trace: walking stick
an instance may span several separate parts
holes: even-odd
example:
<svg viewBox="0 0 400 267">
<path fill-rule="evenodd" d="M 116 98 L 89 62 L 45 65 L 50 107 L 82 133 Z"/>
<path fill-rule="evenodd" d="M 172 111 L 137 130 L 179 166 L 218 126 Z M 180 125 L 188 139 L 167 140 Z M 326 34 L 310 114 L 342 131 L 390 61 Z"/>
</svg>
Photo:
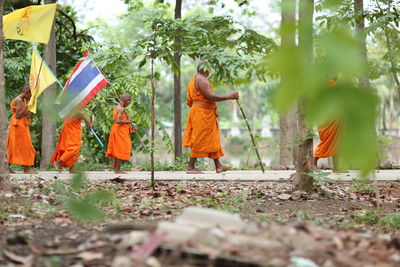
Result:
<svg viewBox="0 0 400 267">
<path fill-rule="evenodd" d="M 238 99 L 236 99 L 236 102 L 240 109 L 246 124 L 250 135 L 252 140 L 253 146 L 254 148 L 259 161 L 259 163 L 263 173 L 265 172 L 263 164 L 261 160 L 255 140 L 249 124 L 247 118 L 241 105 Z"/>
</svg>

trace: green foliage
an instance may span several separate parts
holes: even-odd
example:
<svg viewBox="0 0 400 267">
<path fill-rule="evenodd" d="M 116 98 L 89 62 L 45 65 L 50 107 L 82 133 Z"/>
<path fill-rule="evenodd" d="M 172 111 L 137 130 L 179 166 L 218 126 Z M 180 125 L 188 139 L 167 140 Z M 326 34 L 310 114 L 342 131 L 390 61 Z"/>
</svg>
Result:
<svg viewBox="0 0 400 267">
<path fill-rule="evenodd" d="M 379 221 L 379 219 L 382 214 L 382 210 L 380 209 L 374 209 L 372 210 L 367 209 L 355 214 L 355 221 L 360 224 L 371 224 L 369 225 L 377 224 Z"/>
<path fill-rule="evenodd" d="M 315 171 L 307 174 L 308 176 L 313 177 L 313 179 L 317 182 L 328 182 L 330 183 L 337 182 L 337 180 L 331 178 L 328 176 L 332 173 L 329 172 Z"/>
<path fill-rule="evenodd" d="M 59 256 L 52 256 L 50 257 L 45 259 L 44 262 L 44 266 L 47 267 L 58 267 L 62 266 L 62 262 L 63 262 L 62 258 Z"/>
<path fill-rule="evenodd" d="M 394 212 L 394 213 L 384 216 L 380 219 L 381 224 L 387 229 L 389 230 L 396 229 L 400 228 L 400 212 Z"/>
<path fill-rule="evenodd" d="M 230 195 L 226 192 L 224 192 L 222 198 L 223 199 L 217 198 L 213 198 L 215 197 L 205 199 L 197 200 L 193 200 L 193 205 L 199 205 L 221 210 L 223 210 L 236 213 L 241 211 L 241 210 L 245 208 L 245 205 L 247 201 L 247 195 L 245 194 L 238 194 Z"/>
<path fill-rule="evenodd" d="M 384 161 L 388 159 L 387 150 L 388 147 L 393 141 L 390 137 L 386 135 L 381 135 L 383 136 L 379 136 L 377 140 L 378 140 L 378 160 L 379 164 L 383 163 Z"/>
<path fill-rule="evenodd" d="M 371 186 L 371 182 L 370 180 L 365 178 L 360 178 L 362 179 L 353 179 L 352 184 L 356 192 L 361 193 L 362 193 L 366 194 L 371 193 L 375 191 L 373 187 Z"/>
<path fill-rule="evenodd" d="M 83 173 L 79 173 L 74 176 L 70 184 L 68 185 L 58 181 L 53 184 L 53 189 L 58 196 L 61 203 L 72 216 L 78 219 L 88 221 L 103 221 L 105 218 L 105 213 L 101 210 L 101 206 L 106 205 L 111 205 L 115 198 L 114 194 L 112 192 L 101 189 L 93 190 L 88 190 L 86 185 L 86 179 Z"/>
</svg>

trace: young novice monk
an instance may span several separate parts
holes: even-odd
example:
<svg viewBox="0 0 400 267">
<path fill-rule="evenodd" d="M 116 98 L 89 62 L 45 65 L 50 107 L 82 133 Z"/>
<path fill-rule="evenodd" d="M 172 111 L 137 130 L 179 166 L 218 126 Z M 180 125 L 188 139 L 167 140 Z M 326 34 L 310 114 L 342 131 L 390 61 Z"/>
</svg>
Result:
<svg viewBox="0 0 400 267">
<path fill-rule="evenodd" d="M 38 173 L 31 170 L 29 166 L 34 165 L 34 160 L 36 152 L 32 144 L 31 139 L 29 127 L 30 123 L 30 113 L 28 109 L 27 101 L 29 101 L 31 97 L 31 93 L 29 85 L 26 85 L 23 89 L 20 95 L 19 95 L 14 99 L 10 103 L 12 114 L 10 122 L 9 131 L 7 142 L 8 156 L 8 160 L 9 164 L 23 165 L 23 172 L 33 174 Z M 13 173 L 13 172 L 10 168 L 10 172 Z"/>
<path fill-rule="evenodd" d="M 92 126 L 90 121 L 82 114 L 79 113 L 64 119 L 64 125 L 60 134 L 57 146 L 50 161 L 50 162 L 54 164 L 57 170 L 57 171 L 61 172 L 61 167 L 69 167 L 69 173 L 75 173 L 74 167 L 75 163 L 78 159 L 79 154 L 81 146 L 81 136 L 82 128 L 81 124 L 82 120 L 86 122 L 85 123 L 87 128 L 91 128 Z"/>
<path fill-rule="evenodd" d="M 129 161 L 131 156 L 131 141 L 130 134 L 137 129 L 131 127 L 132 120 L 128 118 L 126 113 L 124 109 L 130 104 L 131 98 L 128 94 L 124 93 L 120 98 L 120 103 L 114 108 L 113 113 L 113 117 L 114 123 L 111 129 L 106 156 L 115 159 L 113 164 L 114 172 L 118 174 L 122 174 L 127 173 L 120 170 L 121 166 L 121 160 Z"/>
</svg>

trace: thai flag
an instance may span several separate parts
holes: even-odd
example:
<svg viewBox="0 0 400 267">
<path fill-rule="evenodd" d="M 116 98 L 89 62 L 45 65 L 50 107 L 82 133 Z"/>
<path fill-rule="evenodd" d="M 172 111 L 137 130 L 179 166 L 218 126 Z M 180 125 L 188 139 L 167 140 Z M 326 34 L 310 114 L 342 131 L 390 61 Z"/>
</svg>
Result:
<svg viewBox="0 0 400 267">
<path fill-rule="evenodd" d="M 63 118 L 80 110 L 92 100 L 92 99 L 108 82 L 97 66 L 94 65 L 94 61 L 91 59 L 85 59 L 77 63 L 70 77 L 56 101 L 59 116 Z M 88 56 L 88 51 L 83 55 L 83 59 Z"/>
</svg>

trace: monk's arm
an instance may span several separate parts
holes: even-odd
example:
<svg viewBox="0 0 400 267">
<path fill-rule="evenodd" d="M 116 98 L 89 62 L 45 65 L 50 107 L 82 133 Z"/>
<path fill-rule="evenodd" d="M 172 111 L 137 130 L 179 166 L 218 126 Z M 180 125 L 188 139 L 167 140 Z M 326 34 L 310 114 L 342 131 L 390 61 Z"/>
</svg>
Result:
<svg viewBox="0 0 400 267">
<path fill-rule="evenodd" d="M 117 117 L 115 121 L 118 124 L 131 124 L 132 122 L 132 120 L 130 119 L 124 120 L 123 121 L 122 116 L 125 111 L 120 107 L 118 107 L 117 110 Z"/>
<path fill-rule="evenodd" d="M 83 122 L 84 120 L 87 128 L 92 128 L 92 124 L 89 119 L 85 118 L 87 117 L 82 114 L 80 112 L 77 116 L 78 118 L 83 120 Z"/>
<path fill-rule="evenodd" d="M 27 115 L 27 108 L 28 106 L 23 107 L 23 105 L 22 101 L 17 98 L 15 101 L 16 107 L 16 117 L 17 119 L 21 119 L 23 117 Z"/>
<path fill-rule="evenodd" d="M 211 90 L 210 85 L 208 81 L 204 79 L 199 79 L 197 83 L 197 87 L 200 92 L 205 96 L 207 100 L 214 102 L 219 102 L 227 100 L 236 99 L 240 98 L 239 97 L 237 92 L 234 92 L 228 95 L 217 95 Z"/>
</svg>

